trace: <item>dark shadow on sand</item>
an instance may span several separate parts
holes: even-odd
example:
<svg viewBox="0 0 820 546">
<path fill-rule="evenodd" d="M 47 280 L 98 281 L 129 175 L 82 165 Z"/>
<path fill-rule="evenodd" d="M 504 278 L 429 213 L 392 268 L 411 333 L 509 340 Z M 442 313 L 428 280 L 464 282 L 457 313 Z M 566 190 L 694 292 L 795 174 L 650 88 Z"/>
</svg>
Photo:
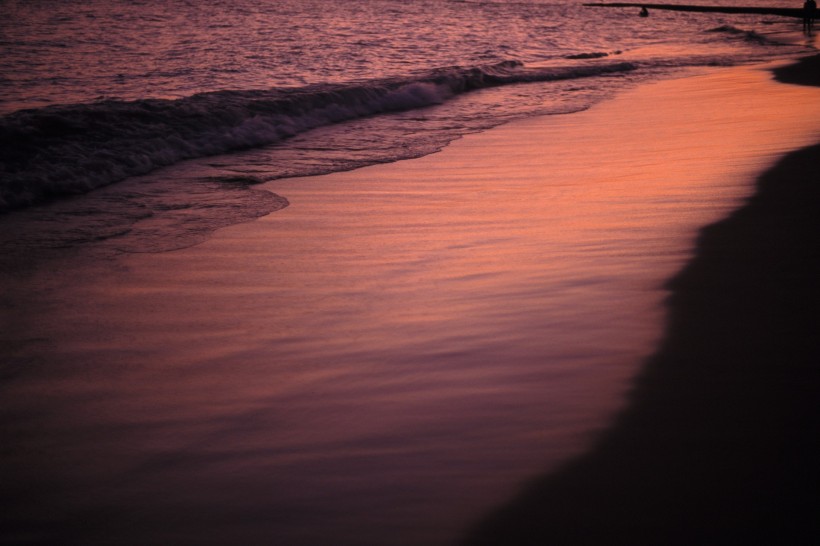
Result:
<svg viewBox="0 0 820 546">
<path fill-rule="evenodd" d="M 730 217 L 702 230 L 695 258 L 669 283 L 668 322 L 664 341 L 637 379 L 628 407 L 593 450 L 553 474 L 534 480 L 519 496 L 478 524 L 464 541 L 464 545 L 607 545 L 820 544 L 820 273 L 820 148 L 820 144 L 788 155 L 759 179 L 756 196 Z M 792 83 L 818 82 L 820 56 L 775 73 L 778 79 Z"/>
</svg>

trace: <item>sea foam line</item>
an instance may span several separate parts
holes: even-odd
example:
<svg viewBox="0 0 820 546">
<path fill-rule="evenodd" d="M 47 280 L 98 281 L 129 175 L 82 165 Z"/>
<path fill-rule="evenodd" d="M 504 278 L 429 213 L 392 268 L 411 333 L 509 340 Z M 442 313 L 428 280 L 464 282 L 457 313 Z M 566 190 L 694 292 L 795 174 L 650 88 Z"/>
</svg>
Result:
<svg viewBox="0 0 820 546">
<path fill-rule="evenodd" d="M 0 211 L 6 211 L 69 195 L 78 194 L 185 160 L 273 144 L 311 129 L 347 120 L 384 113 L 410 110 L 439 104 L 458 94 L 492 86 L 588 77 L 632 70 L 636 67 L 626 62 L 565 67 L 528 69 L 518 62 L 506 61 L 491 66 L 443 68 L 409 78 L 400 78 L 345 85 L 316 85 L 295 89 L 209 92 L 175 100 L 147 99 L 128 102 L 110 101 L 22 110 L 0 118 Z"/>
</svg>

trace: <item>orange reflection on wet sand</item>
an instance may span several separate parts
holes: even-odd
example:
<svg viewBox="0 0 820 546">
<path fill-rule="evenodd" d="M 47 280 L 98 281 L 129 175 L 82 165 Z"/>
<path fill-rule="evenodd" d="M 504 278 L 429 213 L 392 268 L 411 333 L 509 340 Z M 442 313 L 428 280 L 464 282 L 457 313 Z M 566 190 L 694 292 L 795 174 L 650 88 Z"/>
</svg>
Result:
<svg viewBox="0 0 820 546">
<path fill-rule="evenodd" d="M 258 544 L 273 537 L 286 544 L 406 544 L 438 544 L 454 538 L 472 519 L 513 493 L 518 484 L 582 449 L 622 402 L 627 383 L 663 331 L 663 282 L 686 262 L 698 228 L 721 217 L 751 192 L 751 177 L 784 150 L 809 143 L 820 108 L 816 90 L 772 84 L 766 71 L 740 69 L 645 87 L 584 113 L 527 120 L 465 138 L 431 157 L 322 177 L 277 181 L 267 187 L 287 197 L 291 206 L 259 221 L 224 229 L 207 243 L 183 251 L 72 265 L 79 279 L 95 279 L 63 288 L 33 330 L 49 341 L 35 346 L 41 359 L 59 363 L 60 379 L 30 379 L 7 390 L 22 412 L 30 397 L 52 388 L 48 412 L 34 422 L 57 456 L 31 466 L 68 490 L 84 491 L 85 508 L 114 507 L 109 538 L 138 543 L 141 536 L 119 536 L 127 522 L 152 531 L 151 538 Z M 65 281 L 42 273 L 44 286 Z M 56 500 L 57 512 L 77 510 Z"/>
</svg>

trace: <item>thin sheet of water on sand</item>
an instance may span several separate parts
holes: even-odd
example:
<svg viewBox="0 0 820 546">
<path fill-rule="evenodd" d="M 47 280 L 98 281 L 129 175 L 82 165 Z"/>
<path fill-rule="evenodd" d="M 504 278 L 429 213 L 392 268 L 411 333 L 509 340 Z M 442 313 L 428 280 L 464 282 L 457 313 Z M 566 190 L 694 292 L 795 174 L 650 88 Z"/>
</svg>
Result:
<svg viewBox="0 0 820 546">
<path fill-rule="evenodd" d="M 453 539 L 471 520 L 512 493 L 523 479 L 552 467 L 584 447 L 619 406 L 630 379 L 663 330 L 663 282 L 686 262 L 697 228 L 721 217 L 751 192 L 752 178 L 780 153 L 813 141 L 820 112 L 817 90 L 773 84 L 764 70 L 737 69 L 641 88 L 584 113 L 527 120 L 466 138 L 429 157 L 329 176 L 273 182 L 267 187 L 290 200 L 291 206 L 261 220 L 219 231 L 208 243 L 178 252 L 56 264 L 24 280 L 10 278 L 5 304 L 15 317 L 6 334 L 19 373 L 3 387 L 3 428 L 17 427 L 19 448 L 4 457 L 3 479 L 21 494 L 7 518 L 30 518 L 42 528 L 81 533 L 86 543 L 115 539 L 122 543 L 245 543 L 334 544 L 437 544 Z"/>
</svg>

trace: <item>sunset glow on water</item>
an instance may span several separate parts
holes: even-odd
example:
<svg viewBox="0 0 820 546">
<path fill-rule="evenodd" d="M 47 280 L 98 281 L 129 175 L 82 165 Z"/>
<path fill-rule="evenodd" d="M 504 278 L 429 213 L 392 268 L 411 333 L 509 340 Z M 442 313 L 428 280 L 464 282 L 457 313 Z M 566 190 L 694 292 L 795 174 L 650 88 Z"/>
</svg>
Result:
<svg viewBox="0 0 820 546">
<path fill-rule="evenodd" d="M 0 218 L 3 332 L 0 348 L 0 508 L 0 542 L 18 544 L 448 545 L 536 476 L 554 470 L 589 447 L 627 401 L 631 380 L 665 333 L 664 283 L 690 259 L 697 230 L 727 214 L 751 194 L 753 177 L 786 150 L 813 142 L 820 113 L 816 89 L 774 84 L 765 70 L 706 67 L 775 59 L 807 48 L 792 22 L 745 17 L 706 15 L 660 14 L 646 26 L 632 13 L 591 13 L 575 4 L 423 2 L 244 2 L 197 7 L 183 3 L 10 4 L 21 25 L 4 31 L 3 123 L 18 148 L 3 173 L 6 211 Z"/>
</svg>

